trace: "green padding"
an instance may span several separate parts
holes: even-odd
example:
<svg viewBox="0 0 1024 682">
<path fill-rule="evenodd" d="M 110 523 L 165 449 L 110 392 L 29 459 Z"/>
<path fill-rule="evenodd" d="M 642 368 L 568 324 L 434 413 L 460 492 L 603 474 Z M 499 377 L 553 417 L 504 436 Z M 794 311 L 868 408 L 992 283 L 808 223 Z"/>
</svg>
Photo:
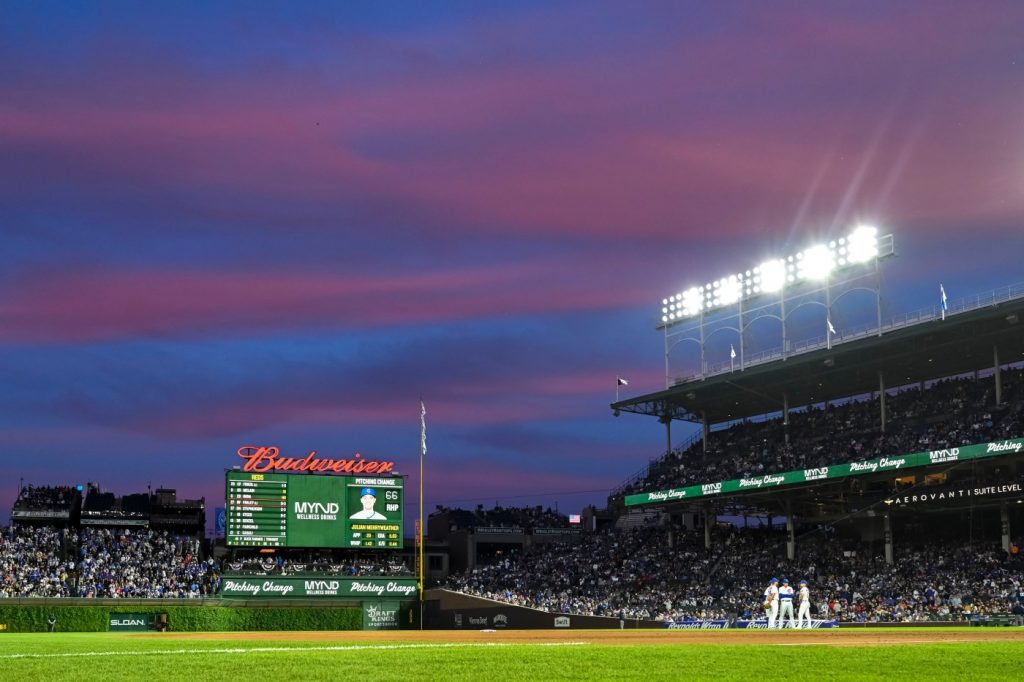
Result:
<svg viewBox="0 0 1024 682">
<path fill-rule="evenodd" d="M 44 632 L 48 630 L 47 621 L 49 614 L 57 616 L 56 632 L 99 632 L 108 630 L 110 615 L 118 613 L 145 614 L 168 613 L 168 628 L 173 631 L 248 631 L 273 630 L 362 630 L 362 610 L 358 607 L 326 608 L 311 607 L 297 608 L 278 608 L 230 607 L 203 605 L 189 606 L 156 606 L 133 606 L 122 609 L 109 606 L 0 606 L 0 624 L 6 624 L 8 632 Z"/>
</svg>

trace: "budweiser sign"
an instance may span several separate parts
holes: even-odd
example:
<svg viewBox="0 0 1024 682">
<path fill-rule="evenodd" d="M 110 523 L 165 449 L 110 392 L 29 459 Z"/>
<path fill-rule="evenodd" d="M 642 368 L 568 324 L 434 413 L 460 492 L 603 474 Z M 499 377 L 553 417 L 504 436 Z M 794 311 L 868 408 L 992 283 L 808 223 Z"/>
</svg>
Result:
<svg viewBox="0 0 1024 682">
<path fill-rule="evenodd" d="M 335 459 L 318 457 L 315 450 L 304 457 L 282 457 L 278 447 L 244 446 L 238 449 L 237 454 L 246 460 L 243 470 L 247 472 L 261 473 L 270 472 L 294 472 L 364 474 L 387 474 L 393 472 L 395 462 L 363 459 L 362 453 L 356 453 L 349 459 Z"/>
</svg>

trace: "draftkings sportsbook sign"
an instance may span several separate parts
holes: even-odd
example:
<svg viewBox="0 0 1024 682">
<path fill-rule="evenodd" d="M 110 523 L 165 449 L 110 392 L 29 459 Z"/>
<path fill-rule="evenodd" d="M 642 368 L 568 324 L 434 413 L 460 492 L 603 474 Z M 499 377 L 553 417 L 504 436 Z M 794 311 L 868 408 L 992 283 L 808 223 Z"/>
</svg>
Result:
<svg viewBox="0 0 1024 682">
<path fill-rule="evenodd" d="M 760 476 L 629 495 L 625 499 L 626 506 L 663 503 L 707 497 L 714 495 L 773 488 L 822 480 L 829 480 L 885 472 L 898 472 L 912 468 L 953 463 L 1024 452 L 1024 438 L 1007 440 L 882 458 L 772 474 Z"/>
<path fill-rule="evenodd" d="M 222 583 L 221 597 L 231 598 L 345 598 L 354 600 L 387 598 L 411 599 L 417 596 L 417 581 L 413 579 L 313 577 L 281 578 L 257 576 L 225 576 Z"/>
</svg>

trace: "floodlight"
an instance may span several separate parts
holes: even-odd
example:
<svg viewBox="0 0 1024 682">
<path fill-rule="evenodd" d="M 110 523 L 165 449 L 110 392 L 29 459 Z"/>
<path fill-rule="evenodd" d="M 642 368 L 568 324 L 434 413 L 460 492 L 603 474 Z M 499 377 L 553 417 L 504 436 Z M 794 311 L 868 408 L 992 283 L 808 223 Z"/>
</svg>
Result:
<svg viewBox="0 0 1024 682">
<path fill-rule="evenodd" d="M 892 255 L 891 236 L 879 239 L 877 227 L 865 224 L 858 226 L 847 235 L 809 247 L 805 250 L 765 261 L 759 266 L 695 286 L 662 299 L 661 314 L 662 322 L 669 327 L 680 321 L 736 304 L 762 295 L 782 292 L 788 287 L 798 287 L 802 284 L 827 280 L 836 271 L 870 262 L 882 256 Z"/>
<path fill-rule="evenodd" d="M 779 259 L 764 262 L 758 269 L 760 280 L 760 290 L 767 293 L 777 292 L 782 289 L 785 282 L 786 274 L 786 269 L 785 262 Z"/>
<path fill-rule="evenodd" d="M 720 291 L 720 300 L 723 305 L 729 305 L 738 301 L 742 296 L 742 289 L 741 284 L 737 276 L 734 275 L 722 280 L 722 285 Z"/>
<path fill-rule="evenodd" d="M 799 275 L 801 279 L 810 280 L 822 280 L 827 278 L 834 268 L 834 257 L 832 252 L 824 243 L 809 248 L 798 255 L 799 263 Z"/>
<path fill-rule="evenodd" d="M 697 288 L 692 288 L 682 293 L 682 299 L 683 313 L 688 316 L 697 314 L 703 309 L 703 298 L 700 292 Z"/>
<path fill-rule="evenodd" d="M 863 225 L 858 227 L 849 235 L 846 258 L 852 264 L 864 263 L 878 256 L 877 229 L 872 226 Z"/>
</svg>

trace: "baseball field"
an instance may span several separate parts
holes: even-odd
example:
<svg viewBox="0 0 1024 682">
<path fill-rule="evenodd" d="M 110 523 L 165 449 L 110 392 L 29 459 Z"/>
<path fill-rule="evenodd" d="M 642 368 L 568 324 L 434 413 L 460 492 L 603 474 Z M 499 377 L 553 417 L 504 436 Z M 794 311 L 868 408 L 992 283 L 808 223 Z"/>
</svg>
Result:
<svg viewBox="0 0 1024 682">
<path fill-rule="evenodd" d="M 84 679 L 225 680 L 534 680 L 656 680 L 700 678 L 734 680 L 773 678 L 829 680 L 938 679 L 1005 680 L 1019 678 L 1024 657 L 1024 629 L 1016 628 L 825 629 L 805 632 L 647 630 L 631 631 L 363 632 L 178 633 L 150 634 L 64 633 L 0 634 L 0 680 Z"/>
</svg>

